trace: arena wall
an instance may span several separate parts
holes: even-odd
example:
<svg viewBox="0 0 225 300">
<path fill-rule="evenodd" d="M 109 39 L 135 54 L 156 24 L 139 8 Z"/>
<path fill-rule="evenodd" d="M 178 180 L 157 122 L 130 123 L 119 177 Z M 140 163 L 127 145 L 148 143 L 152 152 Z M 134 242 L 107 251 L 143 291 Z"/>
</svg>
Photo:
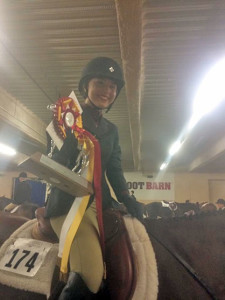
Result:
<svg viewBox="0 0 225 300">
<path fill-rule="evenodd" d="M 153 201 L 159 201 L 164 200 L 180 202 L 185 202 L 187 199 L 191 202 L 214 202 L 219 198 L 225 198 L 225 174 L 208 174 L 178 173 L 166 175 L 163 177 L 159 178 L 154 174 L 150 176 L 148 175 L 142 175 L 136 172 L 124 173 L 130 191 L 133 190 L 137 200 L 146 204 Z M 4 196 L 10 198 L 12 197 L 13 185 L 13 178 L 18 177 L 19 172 L 9 172 L 1 174 L 0 180 L 0 196 Z M 28 173 L 28 177 L 34 177 L 33 174 Z"/>
</svg>

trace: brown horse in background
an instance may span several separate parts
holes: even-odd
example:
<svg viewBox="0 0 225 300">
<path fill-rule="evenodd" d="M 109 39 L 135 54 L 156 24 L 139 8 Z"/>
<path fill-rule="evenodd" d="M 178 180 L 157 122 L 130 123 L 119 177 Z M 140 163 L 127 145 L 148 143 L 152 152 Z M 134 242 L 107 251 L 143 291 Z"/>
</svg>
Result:
<svg viewBox="0 0 225 300">
<path fill-rule="evenodd" d="M 145 226 L 151 240 L 156 256 L 159 280 L 159 289 L 158 300 L 171 300 L 212 299 L 225 300 L 225 213 L 216 213 L 212 214 L 204 214 L 187 217 L 164 219 L 145 219 Z"/>
<path fill-rule="evenodd" d="M 19 207 L 13 212 L 7 212 L 5 213 L 10 213 L 15 216 L 19 216 L 31 219 L 35 218 L 35 212 L 37 208 L 39 208 L 40 207 L 36 204 L 32 203 L 23 203 L 17 206 Z M 3 197 L 0 197 L 0 211 L 4 211 L 4 209 L 7 205 L 11 203 L 15 204 L 14 200 L 6 197 L 5 196 L 1 196 Z"/>
<path fill-rule="evenodd" d="M 12 214 L 12 215 L 24 217 L 29 219 L 33 219 L 35 218 L 35 214 L 36 210 L 40 207 L 38 205 L 31 203 L 24 203 L 20 205 L 19 205 L 16 211 L 10 214 Z"/>
<path fill-rule="evenodd" d="M 9 238 L 10 235 L 18 228 L 26 222 L 30 220 L 29 219 L 21 216 L 15 216 L 9 213 L 7 213 L 0 211 L 0 247 L 4 241 Z"/>
<path fill-rule="evenodd" d="M 16 209 L 10 212 L 4 211 L 1 212 L 5 214 L 10 214 L 12 216 L 17 216 L 24 217 L 30 219 L 34 219 L 35 217 L 35 212 L 39 206 L 35 204 L 31 203 L 24 203 L 20 205 L 17 206 Z"/>
<path fill-rule="evenodd" d="M 1 196 L 0 199 L 0 211 L 3 210 L 4 210 L 4 209 L 8 204 L 13 203 L 13 200 L 8 198 L 4 196 Z"/>
</svg>

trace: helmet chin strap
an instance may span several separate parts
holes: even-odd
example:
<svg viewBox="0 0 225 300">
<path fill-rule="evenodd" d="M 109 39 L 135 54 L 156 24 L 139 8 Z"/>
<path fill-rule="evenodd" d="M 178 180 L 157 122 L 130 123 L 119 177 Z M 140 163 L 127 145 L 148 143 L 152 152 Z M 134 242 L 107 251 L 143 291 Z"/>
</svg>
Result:
<svg viewBox="0 0 225 300">
<path fill-rule="evenodd" d="M 100 108 L 94 104 L 92 100 L 91 100 L 89 96 L 87 98 L 92 106 L 94 108 L 98 110 L 102 110 L 104 109 Z"/>
</svg>

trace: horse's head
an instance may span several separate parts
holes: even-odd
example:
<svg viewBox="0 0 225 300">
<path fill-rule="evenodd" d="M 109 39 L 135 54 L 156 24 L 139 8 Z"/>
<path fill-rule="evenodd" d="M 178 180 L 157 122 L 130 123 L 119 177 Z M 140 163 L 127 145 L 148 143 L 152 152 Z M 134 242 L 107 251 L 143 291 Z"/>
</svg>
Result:
<svg viewBox="0 0 225 300">
<path fill-rule="evenodd" d="M 13 200 L 8 198 L 4 196 L 1 196 L 0 199 L 0 210 L 3 210 L 6 206 L 12 202 L 13 202 Z"/>
</svg>

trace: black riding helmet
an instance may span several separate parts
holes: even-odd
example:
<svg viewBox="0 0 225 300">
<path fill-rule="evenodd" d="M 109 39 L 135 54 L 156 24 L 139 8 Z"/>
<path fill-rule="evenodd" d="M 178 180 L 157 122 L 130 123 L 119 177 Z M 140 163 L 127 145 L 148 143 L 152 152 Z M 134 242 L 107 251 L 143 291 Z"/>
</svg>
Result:
<svg viewBox="0 0 225 300">
<path fill-rule="evenodd" d="M 117 98 L 124 84 L 123 74 L 121 69 L 117 62 L 110 58 L 106 57 L 98 57 L 93 59 L 86 65 L 86 66 L 83 70 L 79 84 L 79 91 L 84 98 L 88 97 L 87 93 L 87 89 L 88 83 L 92 78 L 108 78 L 112 80 L 116 83 L 117 87 L 117 94 L 115 99 Z M 111 104 L 109 108 L 113 105 Z"/>
</svg>

